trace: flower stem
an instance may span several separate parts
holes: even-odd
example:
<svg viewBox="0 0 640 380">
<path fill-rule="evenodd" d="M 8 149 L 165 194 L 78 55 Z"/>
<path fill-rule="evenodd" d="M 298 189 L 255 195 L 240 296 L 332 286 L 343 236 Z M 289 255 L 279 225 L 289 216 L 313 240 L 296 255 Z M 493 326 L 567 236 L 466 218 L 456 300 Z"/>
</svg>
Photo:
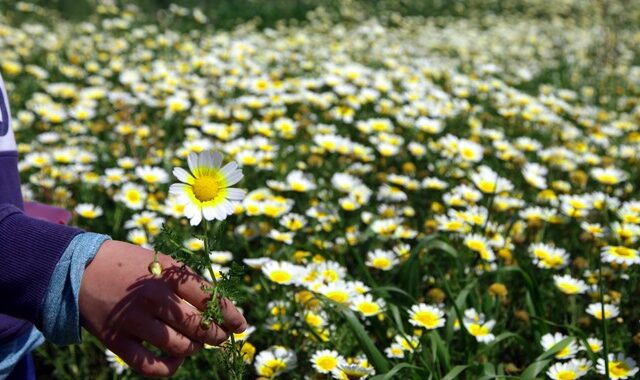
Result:
<svg viewBox="0 0 640 380">
<path fill-rule="evenodd" d="M 602 276 L 602 265 L 601 256 L 602 255 L 598 254 L 598 271 L 599 293 L 601 309 L 601 318 L 603 338 L 604 363 L 606 379 L 610 379 L 609 373 L 608 352 L 607 324 L 605 315 L 604 294 L 604 288 Z"/>
</svg>

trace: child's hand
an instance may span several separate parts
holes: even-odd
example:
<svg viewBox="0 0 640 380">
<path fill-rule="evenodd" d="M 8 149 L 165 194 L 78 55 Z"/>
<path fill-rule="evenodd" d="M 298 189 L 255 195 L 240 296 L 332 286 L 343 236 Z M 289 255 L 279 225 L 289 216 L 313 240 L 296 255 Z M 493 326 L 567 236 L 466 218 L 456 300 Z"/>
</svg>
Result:
<svg viewBox="0 0 640 380">
<path fill-rule="evenodd" d="M 200 311 L 205 309 L 207 294 L 200 289 L 205 282 L 188 268 L 183 267 L 166 255 L 158 255 L 158 259 L 164 268 L 161 278 L 154 278 L 148 271 L 148 265 L 153 259 L 153 252 L 131 244 L 115 241 L 106 241 L 91 263 L 87 266 L 81 285 L 79 303 L 82 323 L 85 328 L 100 339 L 105 345 L 135 369 L 146 376 L 169 376 L 175 372 L 185 357 L 201 349 L 204 343 L 218 345 L 227 340 L 229 332 L 243 332 L 247 327 L 246 321 L 229 300 L 221 300 L 225 319 L 224 326 L 219 326 L 214 323 L 206 330 L 201 327 Z M 142 345 L 143 340 L 165 352 L 167 357 L 158 357 Z"/>
</svg>

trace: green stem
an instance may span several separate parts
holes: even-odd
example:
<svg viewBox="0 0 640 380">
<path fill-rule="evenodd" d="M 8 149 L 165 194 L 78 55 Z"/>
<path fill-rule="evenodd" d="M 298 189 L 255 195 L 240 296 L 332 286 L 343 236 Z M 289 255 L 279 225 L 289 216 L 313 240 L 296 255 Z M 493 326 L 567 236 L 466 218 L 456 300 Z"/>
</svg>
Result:
<svg viewBox="0 0 640 380">
<path fill-rule="evenodd" d="M 601 306 L 601 320 L 603 336 L 603 348 L 604 352 L 605 372 L 606 379 L 610 379 L 609 373 L 608 356 L 607 329 L 607 325 L 605 316 L 604 293 L 604 287 L 602 279 L 602 265 L 601 256 L 602 255 L 598 254 L 598 268 L 599 294 Z"/>
<path fill-rule="evenodd" d="M 217 285 L 218 283 L 213 268 L 209 259 L 210 246 L 209 245 L 209 221 L 204 220 L 204 250 L 205 262 L 207 262 L 207 269 L 212 279 L 213 286 L 212 301 L 220 302 L 217 299 L 219 298 Z M 232 331 L 230 334 L 230 347 L 232 359 L 229 368 L 232 368 L 230 378 L 237 380 L 242 380 L 242 373 L 236 373 L 236 362 L 243 359 L 239 353 L 240 348 L 236 344 L 235 338 Z"/>
</svg>

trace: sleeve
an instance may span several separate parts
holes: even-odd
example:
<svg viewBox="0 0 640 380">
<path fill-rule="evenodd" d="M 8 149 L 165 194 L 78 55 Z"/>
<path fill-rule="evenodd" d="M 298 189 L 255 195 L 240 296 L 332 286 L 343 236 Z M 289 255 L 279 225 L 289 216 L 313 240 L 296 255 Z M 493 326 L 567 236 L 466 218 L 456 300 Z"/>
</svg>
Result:
<svg viewBox="0 0 640 380">
<path fill-rule="evenodd" d="M 75 236 L 82 232 L 81 230 L 28 217 L 17 207 L 8 203 L 0 203 L 0 300 L 0 313 L 27 320 L 35 324 L 38 328 L 42 328 L 42 306 L 54 269 L 65 251 Z"/>
<path fill-rule="evenodd" d="M 81 343 L 80 325 L 79 298 L 79 291 L 85 269 L 88 263 L 93 259 L 103 243 L 111 238 L 106 235 L 87 232 L 76 235 L 64 252 L 53 272 L 43 303 L 42 310 L 43 326 L 42 331 L 45 337 L 52 342 L 59 345 Z"/>
</svg>

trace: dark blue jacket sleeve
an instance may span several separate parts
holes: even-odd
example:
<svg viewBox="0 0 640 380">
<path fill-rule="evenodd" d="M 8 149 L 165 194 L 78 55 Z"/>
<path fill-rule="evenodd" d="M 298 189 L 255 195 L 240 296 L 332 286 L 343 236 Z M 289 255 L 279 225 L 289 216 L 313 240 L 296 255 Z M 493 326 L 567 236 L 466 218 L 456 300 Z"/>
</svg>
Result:
<svg viewBox="0 0 640 380">
<path fill-rule="evenodd" d="M 64 251 L 71 241 L 81 230 L 28 217 L 22 211 L 22 203 L 17 166 L 17 152 L 0 152 L 0 314 L 6 314 L 13 317 L 28 320 L 37 326 L 41 325 L 41 306 L 54 269 Z"/>
</svg>

